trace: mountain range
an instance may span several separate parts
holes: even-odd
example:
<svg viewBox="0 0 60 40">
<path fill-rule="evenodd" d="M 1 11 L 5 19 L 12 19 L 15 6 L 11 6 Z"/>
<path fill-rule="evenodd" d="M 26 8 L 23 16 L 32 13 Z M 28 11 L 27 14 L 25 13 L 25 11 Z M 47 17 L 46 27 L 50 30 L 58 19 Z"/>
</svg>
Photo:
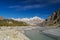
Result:
<svg viewBox="0 0 60 40">
<path fill-rule="evenodd" d="M 55 27 L 59 26 L 60 28 L 60 9 L 52 13 L 49 17 L 45 19 L 35 16 L 36 17 L 26 18 L 11 18 L 7 19 L 3 17 L 0 17 L 0 26 L 30 26 L 34 25 L 37 26 L 35 25 L 42 26 L 46 27 L 45 26 L 47 27 L 50 26 L 55 26 L 53 27 L 57 26 Z"/>
<path fill-rule="evenodd" d="M 39 17 L 35 16 L 36 17 L 28 18 L 11 18 L 7 19 L 3 17 L 0 17 L 0 26 L 30 26 L 34 25 L 35 26 L 40 25 L 40 23 L 41 23 L 45 20 Z"/>
<path fill-rule="evenodd" d="M 44 20 L 44 19 L 36 16 L 35 17 L 29 18 L 10 18 L 16 21 L 22 21 L 27 23 L 31 25 L 38 25 L 39 24 L 40 26 L 40 22 L 41 24 Z"/>
</svg>

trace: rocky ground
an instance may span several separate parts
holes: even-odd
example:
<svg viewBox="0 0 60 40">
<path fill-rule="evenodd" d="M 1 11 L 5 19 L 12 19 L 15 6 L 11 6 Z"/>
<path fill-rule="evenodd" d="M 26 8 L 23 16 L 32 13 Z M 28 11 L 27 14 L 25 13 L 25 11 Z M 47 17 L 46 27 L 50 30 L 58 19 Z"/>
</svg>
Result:
<svg viewBox="0 0 60 40">
<path fill-rule="evenodd" d="M 4 29 L 0 29 L 0 40 L 31 40 L 28 38 L 21 32 L 20 31 L 9 28 L 2 28 Z"/>
</svg>

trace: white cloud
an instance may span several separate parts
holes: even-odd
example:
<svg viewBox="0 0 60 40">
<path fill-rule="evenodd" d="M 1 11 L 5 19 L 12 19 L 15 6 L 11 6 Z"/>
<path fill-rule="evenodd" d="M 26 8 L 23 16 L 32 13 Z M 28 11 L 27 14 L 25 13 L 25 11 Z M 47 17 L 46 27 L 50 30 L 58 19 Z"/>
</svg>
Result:
<svg viewBox="0 0 60 40">
<path fill-rule="evenodd" d="M 60 3 L 60 0 L 50 0 L 50 3 L 55 4 L 56 3 Z"/>
<path fill-rule="evenodd" d="M 27 5 L 23 6 L 19 5 L 11 6 L 8 8 L 15 8 L 17 10 L 26 10 L 36 8 L 41 8 L 47 6 L 44 4 L 40 5 L 39 3 L 38 5 L 36 4 L 32 5 Z"/>
<path fill-rule="evenodd" d="M 16 2 L 18 3 L 12 6 L 9 6 L 9 8 L 14 8 L 18 11 L 21 10 L 19 11 L 23 10 L 26 10 L 36 8 L 40 8 L 45 7 L 49 5 L 55 4 L 56 3 L 60 3 L 60 0 L 23 0 L 18 2 Z M 18 4 L 18 5 L 17 6 L 17 4 Z"/>
</svg>

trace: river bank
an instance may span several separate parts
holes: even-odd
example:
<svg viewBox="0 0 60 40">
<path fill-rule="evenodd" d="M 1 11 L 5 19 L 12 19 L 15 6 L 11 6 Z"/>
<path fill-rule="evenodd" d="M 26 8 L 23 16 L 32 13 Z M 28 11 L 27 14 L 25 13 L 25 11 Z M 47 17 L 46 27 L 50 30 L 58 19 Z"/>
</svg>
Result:
<svg viewBox="0 0 60 40">
<path fill-rule="evenodd" d="M 57 39 L 55 40 L 60 40 L 60 28 L 55 28 L 51 29 L 52 28 L 45 30 L 41 33 L 43 34 L 50 37 Z"/>
<path fill-rule="evenodd" d="M 22 31 L 14 30 L 15 29 L 4 28 L 3 26 L 3 29 L 0 29 L 0 40 L 31 40 L 29 38 L 22 33 Z"/>
</svg>

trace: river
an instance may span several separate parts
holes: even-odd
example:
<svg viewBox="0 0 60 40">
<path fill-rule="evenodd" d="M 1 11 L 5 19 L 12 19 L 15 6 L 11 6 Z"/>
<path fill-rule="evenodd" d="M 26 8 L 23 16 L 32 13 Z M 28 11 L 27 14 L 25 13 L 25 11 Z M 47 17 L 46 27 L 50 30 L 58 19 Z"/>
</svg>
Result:
<svg viewBox="0 0 60 40">
<path fill-rule="evenodd" d="M 55 40 L 55 39 L 42 34 L 37 30 L 35 29 L 33 30 L 25 30 L 25 35 L 32 40 Z"/>
</svg>

